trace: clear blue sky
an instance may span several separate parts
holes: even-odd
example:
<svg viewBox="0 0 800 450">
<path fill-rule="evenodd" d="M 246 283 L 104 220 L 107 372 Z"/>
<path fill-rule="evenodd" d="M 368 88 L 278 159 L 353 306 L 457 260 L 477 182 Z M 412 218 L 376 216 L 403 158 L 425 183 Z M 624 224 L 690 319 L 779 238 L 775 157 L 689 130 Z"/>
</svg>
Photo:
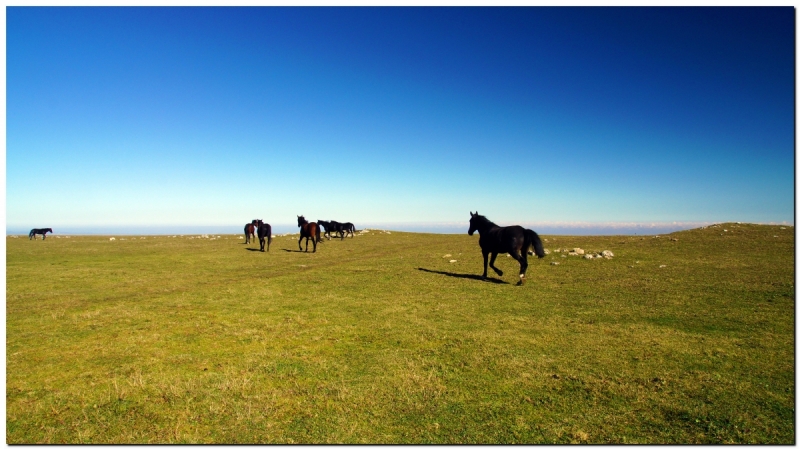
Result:
<svg viewBox="0 0 800 450">
<path fill-rule="evenodd" d="M 794 8 L 147 8 L 76 8 L 7 7 L 7 228 L 195 225 L 238 226 L 258 217 L 274 224 L 293 224 L 297 215 L 362 223 L 465 223 L 475 209 L 498 223 L 749 222 L 794 224 L 795 27 Z"/>
</svg>

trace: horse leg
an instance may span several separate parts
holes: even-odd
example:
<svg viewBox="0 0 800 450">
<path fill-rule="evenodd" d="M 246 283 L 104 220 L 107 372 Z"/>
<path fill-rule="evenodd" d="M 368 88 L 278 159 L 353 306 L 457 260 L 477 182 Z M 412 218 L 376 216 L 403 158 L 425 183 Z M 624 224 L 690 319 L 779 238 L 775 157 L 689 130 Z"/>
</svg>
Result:
<svg viewBox="0 0 800 450">
<path fill-rule="evenodd" d="M 491 256 L 491 259 L 489 263 L 490 267 L 500 276 L 503 276 L 503 272 L 499 269 L 494 266 L 494 263 L 498 253 L 497 252 L 493 252 Z"/>
<path fill-rule="evenodd" d="M 302 248 L 302 237 L 303 239 L 302 235 L 301 235 L 298 240 L 298 246 L 300 251 L 304 250 Z"/>
<path fill-rule="evenodd" d="M 519 275 L 520 279 L 517 285 L 523 285 L 525 281 L 525 275 L 528 265 L 527 260 L 527 256 L 526 252 L 519 252 L 515 249 L 508 253 L 516 260 L 520 263 L 520 271 Z"/>
<path fill-rule="evenodd" d="M 486 280 L 487 276 L 488 254 L 489 253 L 484 251 L 483 254 L 484 264 L 484 268 L 482 276 L 482 279 Z"/>
</svg>

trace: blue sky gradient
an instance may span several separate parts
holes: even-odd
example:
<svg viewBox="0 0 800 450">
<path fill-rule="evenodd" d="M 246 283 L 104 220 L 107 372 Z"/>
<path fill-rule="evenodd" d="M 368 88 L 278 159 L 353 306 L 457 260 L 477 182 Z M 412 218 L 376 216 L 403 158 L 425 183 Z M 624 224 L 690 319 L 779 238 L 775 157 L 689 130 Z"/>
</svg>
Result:
<svg viewBox="0 0 800 450">
<path fill-rule="evenodd" d="M 542 8 L 309 8 L 7 7 L 7 231 L 47 227 L 61 230 L 206 226 L 233 232 L 254 218 L 291 228 L 297 215 L 354 222 L 358 227 L 391 223 L 393 229 L 440 226 L 455 231 L 476 210 L 497 222 L 568 228 L 572 224 L 697 224 L 727 221 L 794 224 L 795 18 L 794 8 Z"/>
</svg>

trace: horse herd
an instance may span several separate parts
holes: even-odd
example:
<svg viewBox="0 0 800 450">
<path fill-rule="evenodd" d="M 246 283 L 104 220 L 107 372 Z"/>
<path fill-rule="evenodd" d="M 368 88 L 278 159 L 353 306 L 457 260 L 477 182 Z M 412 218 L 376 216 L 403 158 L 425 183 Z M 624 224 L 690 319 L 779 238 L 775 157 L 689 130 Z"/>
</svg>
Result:
<svg viewBox="0 0 800 450">
<path fill-rule="evenodd" d="M 260 244 L 260 249 L 263 253 L 265 245 L 265 240 L 267 245 L 267 252 L 271 241 L 271 228 L 270 224 L 264 223 L 261 219 L 257 219 L 246 225 L 244 229 L 246 239 L 246 243 L 250 244 L 250 238 L 255 236 L 256 232 L 258 236 Z"/>
<path fill-rule="evenodd" d="M 471 237 L 477 230 L 480 236 L 479 241 L 484 261 L 484 267 L 482 279 L 486 279 L 489 266 L 501 277 L 504 273 L 494 265 L 497 255 L 501 253 L 507 253 L 520 264 L 519 285 L 524 284 L 526 271 L 528 266 L 527 255 L 534 254 L 539 258 L 543 258 L 545 254 L 541 240 L 536 232 L 530 229 L 526 229 L 518 225 L 501 227 L 476 212 L 470 212 L 470 225 L 468 233 Z M 316 244 L 321 241 L 320 232 L 320 227 L 325 228 L 324 235 L 331 239 L 330 232 L 338 232 L 342 240 L 348 233 L 353 235 L 355 228 L 352 223 L 340 223 L 336 221 L 325 221 L 309 222 L 302 216 L 297 216 L 298 226 L 300 230 L 300 237 L 298 241 L 299 250 L 303 251 L 302 240 L 306 239 L 305 251 L 308 252 L 308 243 L 310 238 L 313 245 L 313 252 L 316 252 Z M 271 239 L 271 226 L 260 220 L 254 220 L 244 227 L 246 243 L 249 243 L 254 231 L 258 234 L 262 253 L 264 250 L 264 244 L 266 238 L 268 252 Z"/>
<path fill-rule="evenodd" d="M 309 239 L 311 239 L 313 246 L 313 252 L 316 252 L 316 244 L 321 241 L 320 227 L 324 228 L 324 236 L 331 240 L 331 232 L 338 233 L 343 240 L 349 233 L 354 238 L 355 226 L 349 222 L 341 223 L 333 220 L 329 221 L 318 220 L 317 222 L 309 222 L 302 216 L 297 216 L 298 224 L 300 228 L 300 239 L 298 239 L 299 250 L 303 250 L 302 243 L 302 239 L 306 238 L 306 246 L 305 250 L 307 253 Z M 266 241 L 266 251 L 269 251 L 269 246 L 271 242 L 271 226 L 260 219 L 255 219 L 244 226 L 245 244 L 249 244 L 251 239 L 257 234 L 260 242 L 260 250 L 264 253 Z"/>
<path fill-rule="evenodd" d="M 479 241 L 484 261 L 484 267 L 482 279 L 486 279 L 489 266 L 501 277 L 504 273 L 494 265 L 497 255 L 501 253 L 507 253 L 520 264 L 519 285 L 524 284 L 526 271 L 528 266 L 527 255 L 534 254 L 539 258 L 543 258 L 545 254 L 541 240 L 536 232 L 517 225 L 501 227 L 476 212 L 470 212 L 470 218 L 468 234 L 472 236 L 476 230 L 480 236 Z M 298 241 L 299 250 L 303 251 L 302 240 L 306 239 L 305 251 L 308 252 L 308 244 L 310 239 L 313 245 L 313 252 L 316 252 L 316 244 L 322 241 L 320 228 L 324 228 L 324 236 L 331 240 L 331 233 L 338 233 L 341 240 L 349 234 L 354 238 L 355 226 L 351 223 L 342 223 L 335 221 L 325 221 L 309 222 L 302 216 L 297 216 L 297 223 L 300 230 L 300 237 Z M 271 225 L 257 219 L 245 225 L 244 230 L 247 245 L 257 235 L 259 239 L 261 252 L 268 251 L 271 241 Z M 51 228 L 31 229 L 28 239 L 35 239 L 35 235 L 42 235 L 43 241 L 47 232 L 53 233 Z"/>
</svg>

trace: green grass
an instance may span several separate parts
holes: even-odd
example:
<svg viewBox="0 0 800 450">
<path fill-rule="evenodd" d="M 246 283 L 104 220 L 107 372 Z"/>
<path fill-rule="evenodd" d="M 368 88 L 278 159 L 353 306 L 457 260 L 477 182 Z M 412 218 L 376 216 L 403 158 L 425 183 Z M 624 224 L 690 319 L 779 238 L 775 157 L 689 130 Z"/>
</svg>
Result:
<svg viewBox="0 0 800 450">
<path fill-rule="evenodd" d="M 7 239 L 6 345 L 7 439 L 8 444 L 70 443 L 795 443 L 795 318 L 794 227 L 726 224 L 660 236 L 543 236 L 549 256 L 531 261 L 526 285 L 516 287 L 518 264 L 504 255 L 497 258 L 504 283 L 479 281 L 483 262 L 475 236 L 379 232 L 320 244 L 316 253 L 297 253 L 297 240 L 277 236 L 266 254 L 230 235 L 217 239 L 181 237 L 50 237 L 33 242 L 24 237 Z M 614 251 L 614 259 L 588 260 L 552 251 L 569 247 Z"/>
</svg>

